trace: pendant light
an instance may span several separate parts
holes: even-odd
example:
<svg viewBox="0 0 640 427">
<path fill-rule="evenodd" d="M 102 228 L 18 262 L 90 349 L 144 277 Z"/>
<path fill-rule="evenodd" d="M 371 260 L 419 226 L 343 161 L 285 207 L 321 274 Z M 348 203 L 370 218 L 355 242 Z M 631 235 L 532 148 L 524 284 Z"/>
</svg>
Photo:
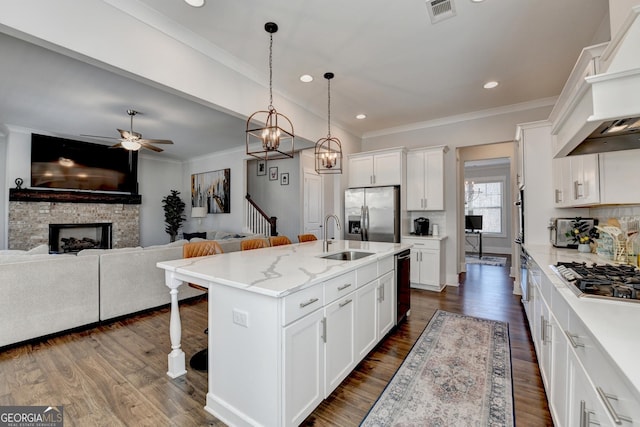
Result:
<svg viewBox="0 0 640 427">
<path fill-rule="evenodd" d="M 318 174 L 342 174 L 342 154 L 341 143 L 339 139 L 331 136 L 330 119 L 330 105 L 331 100 L 330 95 L 330 82 L 334 75 L 333 73 L 329 72 L 323 74 L 328 83 L 328 130 L 327 137 L 319 139 L 315 145 L 315 169 Z"/>
<path fill-rule="evenodd" d="M 294 139 L 293 126 L 291 122 L 285 115 L 278 113 L 273 105 L 272 83 L 273 77 L 272 67 L 273 35 L 278 29 L 277 23 L 269 22 L 264 25 L 265 30 L 270 34 L 269 57 L 269 103 L 268 110 L 255 112 L 248 118 L 246 126 L 246 154 L 265 161 L 286 158 L 292 158 L 294 155 Z"/>
</svg>

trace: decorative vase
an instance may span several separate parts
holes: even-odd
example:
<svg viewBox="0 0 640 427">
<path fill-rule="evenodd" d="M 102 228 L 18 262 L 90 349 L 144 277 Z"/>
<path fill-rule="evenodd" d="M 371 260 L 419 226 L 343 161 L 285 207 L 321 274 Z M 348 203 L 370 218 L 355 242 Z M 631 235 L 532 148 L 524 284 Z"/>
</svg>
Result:
<svg viewBox="0 0 640 427">
<path fill-rule="evenodd" d="M 591 248 L 589 244 L 587 243 L 583 244 L 579 244 L 577 250 L 582 253 L 589 253 L 591 252 Z"/>
</svg>

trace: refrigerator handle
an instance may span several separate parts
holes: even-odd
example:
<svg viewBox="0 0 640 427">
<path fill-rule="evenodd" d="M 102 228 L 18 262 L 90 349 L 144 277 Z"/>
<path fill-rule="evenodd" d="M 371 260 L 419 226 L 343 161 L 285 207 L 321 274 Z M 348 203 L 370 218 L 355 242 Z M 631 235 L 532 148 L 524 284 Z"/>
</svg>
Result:
<svg viewBox="0 0 640 427">
<path fill-rule="evenodd" d="M 364 206 L 361 206 L 360 225 L 361 242 L 365 240 L 365 219 Z"/>
<path fill-rule="evenodd" d="M 365 230 L 365 238 L 362 240 L 366 241 L 369 241 L 368 233 L 370 225 L 369 216 L 369 210 L 368 206 L 365 205 L 365 219 L 366 223 Z"/>
</svg>

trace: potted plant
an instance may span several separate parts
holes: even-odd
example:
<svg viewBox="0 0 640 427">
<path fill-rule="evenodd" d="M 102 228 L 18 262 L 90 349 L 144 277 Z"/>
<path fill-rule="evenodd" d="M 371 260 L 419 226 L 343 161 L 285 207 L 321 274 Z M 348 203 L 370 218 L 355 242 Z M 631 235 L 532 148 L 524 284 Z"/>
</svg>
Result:
<svg viewBox="0 0 640 427">
<path fill-rule="evenodd" d="M 579 252 L 589 253 L 591 250 L 590 244 L 592 241 L 591 231 L 588 223 L 580 217 L 576 217 L 571 224 L 571 229 L 565 233 L 565 236 L 570 239 L 576 245 Z"/>
<path fill-rule="evenodd" d="M 185 204 L 179 196 L 180 192 L 176 190 L 171 190 L 171 194 L 163 198 L 162 201 L 165 214 L 165 220 L 166 226 L 165 230 L 170 236 L 170 242 L 174 242 L 178 232 L 182 224 L 186 219 L 184 215 Z"/>
</svg>

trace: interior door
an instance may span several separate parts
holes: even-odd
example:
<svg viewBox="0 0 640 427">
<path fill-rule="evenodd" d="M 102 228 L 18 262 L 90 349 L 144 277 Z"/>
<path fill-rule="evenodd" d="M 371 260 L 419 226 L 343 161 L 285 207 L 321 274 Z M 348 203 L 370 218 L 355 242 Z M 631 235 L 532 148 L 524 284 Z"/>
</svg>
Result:
<svg viewBox="0 0 640 427">
<path fill-rule="evenodd" d="M 322 223 L 322 178 L 317 174 L 313 172 L 305 170 L 303 173 L 304 178 L 303 201 L 303 232 L 306 234 L 314 234 L 318 239 L 322 239 L 321 225 Z"/>
</svg>

